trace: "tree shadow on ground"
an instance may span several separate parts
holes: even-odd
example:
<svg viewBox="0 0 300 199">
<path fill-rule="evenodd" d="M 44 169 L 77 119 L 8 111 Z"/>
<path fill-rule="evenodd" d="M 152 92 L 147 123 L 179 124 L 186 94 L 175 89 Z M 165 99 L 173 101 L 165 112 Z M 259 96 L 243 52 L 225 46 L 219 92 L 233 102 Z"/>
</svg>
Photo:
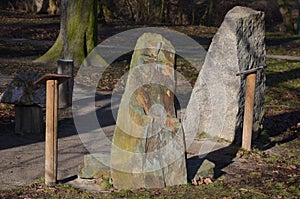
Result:
<svg viewBox="0 0 300 199">
<path fill-rule="evenodd" d="M 256 148 L 260 150 L 266 150 L 272 148 L 278 144 L 282 144 L 290 142 L 299 137 L 300 137 L 299 125 L 300 117 L 300 111 L 295 111 L 293 112 L 285 113 L 273 116 L 266 117 L 264 121 L 264 130 L 268 133 L 267 137 L 260 136 L 255 140 L 253 140 L 253 148 Z M 188 179 L 190 180 L 194 178 L 202 164 L 204 160 L 208 160 L 215 164 L 214 173 L 213 179 L 217 179 L 226 173 L 222 170 L 230 165 L 235 157 L 240 148 L 240 145 L 233 143 L 226 147 L 213 151 L 209 153 L 205 156 L 194 156 L 187 159 L 187 165 Z"/>
<path fill-rule="evenodd" d="M 279 35 L 278 38 L 268 39 L 266 41 L 266 45 L 269 46 L 279 46 L 284 44 L 288 44 L 296 41 L 299 40 L 299 37 L 295 37 L 294 35 L 289 36 L 291 37 L 282 38 L 282 36 L 280 37 Z"/>
<path fill-rule="evenodd" d="M 15 131 L 15 125 L 13 117 L 9 118 L 0 118 L 0 150 L 2 150 L 16 147 L 23 146 L 45 141 L 45 132 L 37 134 L 37 133 L 22 134 L 17 134 L 13 131 Z M 112 112 L 117 110 L 110 110 L 110 100 L 107 103 L 105 100 L 109 99 L 112 95 L 97 93 L 95 97 L 96 103 L 103 101 L 105 102 L 95 109 L 99 124 L 103 128 L 109 126 L 115 125 L 115 120 Z M 66 117 L 64 117 L 58 121 L 58 138 L 62 138 L 77 135 L 78 133 L 74 120 L 71 113 L 72 113 L 71 107 L 67 108 L 58 110 L 63 114 L 70 114 Z M 80 117 L 86 118 L 90 114 L 95 114 L 93 113 L 88 113 L 82 116 L 77 116 Z M 110 136 L 111 132 L 103 132 L 108 136 Z M 90 124 L 86 124 L 87 126 Z"/>
<path fill-rule="evenodd" d="M 271 148 L 278 144 L 283 144 L 292 141 L 297 138 L 300 137 L 299 125 L 300 117 L 300 111 L 292 111 L 294 112 L 289 112 L 277 115 L 266 117 L 264 121 L 264 128 L 265 134 L 260 137 L 259 139 L 255 140 L 253 146 L 261 150 L 266 150 Z"/>
<path fill-rule="evenodd" d="M 0 140 L 0 150 L 8 149 L 16 147 L 24 146 L 37 143 L 40 142 L 44 142 L 45 140 L 45 131 L 42 132 L 44 133 L 33 133 L 19 134 L 15 133 L 15 124 L 14 122 L 6 123 L 2 123 L 0 117 L 0 127 L 1 131 Z M 68 137 L 69 136 L 76 135 L 77 133 L 74 123 L 72 118 L 65 118 L 67 119 L 60 120 L 58 123 L 58 138 Z"/>
<path fill-rule="evenodd" d="M 299 78 L 300 70 L 300 68 L 296 68 L 294 69 L 282 72 L 276 72 L 267 74 L 266 86 L 273 87 L 275 87 L 279 85 L 280 83 L 285 82 L 292 80 L 297 79 Z M 299 61 L 294 61 L 297 62 Z"/>
</svg>

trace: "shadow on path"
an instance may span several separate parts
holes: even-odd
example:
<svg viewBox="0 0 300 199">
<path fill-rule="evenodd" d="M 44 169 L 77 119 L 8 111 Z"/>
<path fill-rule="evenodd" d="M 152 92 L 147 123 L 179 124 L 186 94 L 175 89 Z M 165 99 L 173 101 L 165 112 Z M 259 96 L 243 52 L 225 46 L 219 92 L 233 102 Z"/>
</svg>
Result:
<svg viewBox="0 0 300 199">
<path fill-rule="evenodd" d="M 14 125 L 13 118 L 0 118 L 0 150 L 2 150 L 16 147 L 23 146 L 45 141 L 45 132 L 42 134 L 30 134 L 20 135 L 14 133 Z M 97 93 L 95 98 L 96 100 L 96 113 L 99 123 L 101 127 L 114 126 L 115 122 L 112 112 L 110 102 L 111 95 L 109 94 Z M 63 138 L 75 135 L 79 134 L 78 133 L 72 117 L 68 115 L 68 117 L 62 119 L 58 121 L 58 138 Z M 71 107 L 69 108 L 60 110 L 61 113 L 67 112 L 67 114 L 71 115 Z M 113 132 L 104 132 L 109 135 Z M 113 111 L 117 111 L 114 108 Z"/>
</svg>

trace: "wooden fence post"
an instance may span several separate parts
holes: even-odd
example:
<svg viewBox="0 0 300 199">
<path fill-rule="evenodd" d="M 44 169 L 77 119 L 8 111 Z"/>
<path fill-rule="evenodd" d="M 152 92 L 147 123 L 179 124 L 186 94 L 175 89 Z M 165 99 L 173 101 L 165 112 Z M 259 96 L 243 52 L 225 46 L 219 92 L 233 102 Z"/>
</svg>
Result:
<svg viewBox="0 0 300 199">
<path fill-rule="evenodd" d="M 259 67 L 240 72 L 236 75 L 246 75 L 246 92 L 244 112 L 243 130 L 242 139 L 242 148 L 249 151 L 251 150 L 252 133 L 253 121 L 253 112 L 255 95 L 256 79 L 257 71 L 262 69 L 265 67 L 263 66 L 259 66 Z"/>
<path fill-rule="evenodd" d="M 251 148 L 252 133 L 253 119 L 253 115 L 254 101 L 255 93 L 256 77 L 256 73 L 252 73 L 248 75 L 246 81 L 246 95 L 244 111 L 243 131 L 242 138 L 242 148 L 243 148 L 249 151 Z"/>
<path fill-rule="evenodd" d="M 36 84 L 46 83 L 46 129 L 45 152 L 45 184 L 51 186 L 56 184 L 57 180 L 57 141 L 58 143 L 57 136 L 57 121 L 58 99 L 58 85 L 70 77 L 69 75 L 46 74 L 37 80 L 35 83 Z"/>
<path fill-rule="evenodd" d="M 53 185 L 56 183 L 57 177 L 57 104 L 58 100 L 57 99 L 58 95 L 57 94 L 58 85 L 57 80 L 47 80 L 46 83 L 46 129 L 45 150 L 45 183 L 48 185 Z"/>
</svg>

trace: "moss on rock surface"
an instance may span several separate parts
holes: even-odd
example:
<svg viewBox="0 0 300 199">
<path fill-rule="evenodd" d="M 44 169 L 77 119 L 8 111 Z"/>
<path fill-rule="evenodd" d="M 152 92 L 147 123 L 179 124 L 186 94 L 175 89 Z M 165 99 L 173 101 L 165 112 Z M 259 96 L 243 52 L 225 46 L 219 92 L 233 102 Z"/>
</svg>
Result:
<svg viewBox="0 0 300 199">
<path fill-rule="evenodd" d="M 185 155 L 185 148 L 183 134 L 180 123 L 175 114 L 174 99 L 175 82 L 174 73 L 174 66 L 175 50 L 171 43 L 158 34 L 144 33 L 138 40 L 132 58 L 130 69 L 125 91 L 119 109 L 116 127 L 114 134 L 111 154 L 112 179 L 114 187 L 119 189 L 158 188 L 187 183 Z"/>
</svg>

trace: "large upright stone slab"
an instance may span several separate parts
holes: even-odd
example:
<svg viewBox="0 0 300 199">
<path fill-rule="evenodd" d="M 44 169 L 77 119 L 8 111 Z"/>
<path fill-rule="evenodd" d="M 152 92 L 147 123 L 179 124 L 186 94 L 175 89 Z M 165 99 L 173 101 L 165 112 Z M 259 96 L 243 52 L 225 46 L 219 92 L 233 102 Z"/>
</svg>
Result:
<svg viewBox="0 0 300 199">
<path fill-rule="evenodd" d="M 157 188 L 187 183 L 186 165 L 185 158 L 185 147 L 183 134 L 180 123 L 175 114 L 174 101 L 175 80 L 174 75 L 174 66 L 175 50 L 171 43 L 158 34 L 144 33 L 138 40 L 133 54 L 126 86 L 119 109 L 116 126 L 113 139 L 111 154 L 111 174 L 113 186 L 118 189 Z"/>
<path fill-rule="evenodd" d="M 200 72 L 191 96 L 183 122 L 183 126 L 186 137 L 187 143 L 190 143 L 194 135 L 198 133 L 204 132 L 213 137 L 220 137 L 230 141 L 236 139 L 239 143 L 241 139 L 243 120 L 245 93 L 245 76 L 235 76 L 238 72 L 254 68 L 265 64 L 265 42 L 264 13 L 243 7 L 237 6 L 228 12 L 222 24 L 213 39 L 206 56 L 205 62 Z M 257 73 L 253 127 L 254 134 L 262 128 L 262 121 L 264 113 L 264 99 L 265 77 L 264 69 Z"/>
</svg>

